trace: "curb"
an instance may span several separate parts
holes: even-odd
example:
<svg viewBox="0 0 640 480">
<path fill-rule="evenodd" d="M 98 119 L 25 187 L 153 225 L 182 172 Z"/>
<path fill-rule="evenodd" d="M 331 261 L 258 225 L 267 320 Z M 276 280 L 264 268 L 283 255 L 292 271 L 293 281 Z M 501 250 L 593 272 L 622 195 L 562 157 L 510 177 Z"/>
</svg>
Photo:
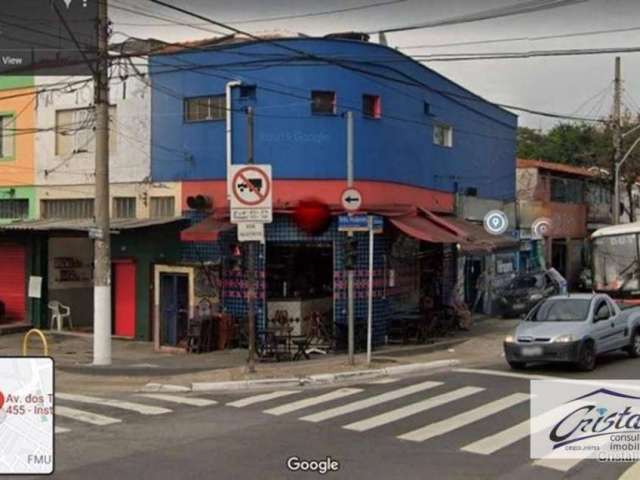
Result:
<svg viewBox="0 0 640 480">
<path fill-rule="evenodd" d="M 288 388 L 306 386 L 319 386 L 354 380 L 367 380 L 390 376 L 408 375 L 428 371 L 451 367 L 459 365 L 460 361 L 456 359 L 434 361 L 394 366 L 381 369 L 364 370 L 321 374 L 317 374 L 301 377 L 244 380 L 236 381 L 206 382 L 195 382 L 188 386 L 173 385 L 154 383 L 150 383 L 141 388 L 140 391 L 153 393 L 164 392 L 230 392 L 264 388 Z"/>
</svg>

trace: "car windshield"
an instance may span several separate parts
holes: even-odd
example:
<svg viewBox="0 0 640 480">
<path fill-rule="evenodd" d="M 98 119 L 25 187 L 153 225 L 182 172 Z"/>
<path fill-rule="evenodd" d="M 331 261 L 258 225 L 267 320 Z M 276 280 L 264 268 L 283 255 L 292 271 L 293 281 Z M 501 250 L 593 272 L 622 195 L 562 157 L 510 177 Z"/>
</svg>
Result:
<svg viewBox="0 0 640 480">
<path fill-rule="evenodd" d="M 527 321 L 540 322 L 583 321 L 587 319 L 591 301 L 588 299 L 575 299 L 565 298 L 561 299 L 553 298 L 545 301 L 532 311 Z"/>
<path fill-rule="evenodd" d="M 523 289 L 534 288 L 540 285 L 539 279 L 535 276 L 522 276 L 514 279 L 511 283 L 510 288 L 513 289 Z"/>
</svg>

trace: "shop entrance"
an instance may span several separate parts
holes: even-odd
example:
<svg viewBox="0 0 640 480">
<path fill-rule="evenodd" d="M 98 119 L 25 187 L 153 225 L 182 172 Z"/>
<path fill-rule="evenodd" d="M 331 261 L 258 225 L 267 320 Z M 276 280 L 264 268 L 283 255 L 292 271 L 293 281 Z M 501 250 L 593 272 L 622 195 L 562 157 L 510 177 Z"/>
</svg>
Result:
<svg viewBox="0 0 640 480">
<path fill-rule="evenodd" d="M 131 260 L 117 260 L 113 262 L 113 280 L 114 304 L 113 308 L 114 314 L 114 335 L 121 336 L 132 338 L 135 336 L 136 304 L 136 264 Z"/>
<path fill-rule="evenodd" d="M 186 336 L 189 312 L 189 277 L 187 274 L 162 272 L 159 279 L 159 305 L 161 332 L 160 344 L 168 346 L 177 346 Z"/>
<path fill-rule="evenodd" d="M 333 245 L 328 242 L 293 242 L 291 243 L 268 243 L 266 249 L 266 277 L 267 319 L 272 323 L 277 319 L 280 323 L 287 322 L 293 335 L 299 335 L 308 332 L 310 318 L 319 313 L 326 325 L 333 325 Z"/>
</svg>

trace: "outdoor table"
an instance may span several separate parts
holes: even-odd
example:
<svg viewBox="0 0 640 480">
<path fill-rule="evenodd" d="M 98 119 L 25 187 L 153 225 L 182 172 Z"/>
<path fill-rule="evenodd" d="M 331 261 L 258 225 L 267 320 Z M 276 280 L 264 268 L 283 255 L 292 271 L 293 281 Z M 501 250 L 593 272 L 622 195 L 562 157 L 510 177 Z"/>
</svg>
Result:
<svg viewBox="0 0 640 480">
<path fill-rule="evenodd" d="M 295 336 L 291 337 L 291 341 L 297 348 L 294 354 L 293 359 L 294 361 L 302 358 L 311 359 L 307 351 L 311 342 L 311 338 L 303 335 L 300 336 Z"/>
</svg>

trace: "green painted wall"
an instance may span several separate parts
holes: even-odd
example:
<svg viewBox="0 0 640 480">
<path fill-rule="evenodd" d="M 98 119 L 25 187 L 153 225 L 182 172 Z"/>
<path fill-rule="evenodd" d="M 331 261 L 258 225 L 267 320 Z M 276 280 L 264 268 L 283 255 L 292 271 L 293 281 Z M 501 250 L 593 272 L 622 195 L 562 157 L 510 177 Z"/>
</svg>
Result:
<svg viewBox="0 0 640 480">
<path fill-rule="evenodd" d="M 29 208 L 28 219 L 34 219 L 36 214 L 36 193 L 34 187 L 22 186 L 17 186 L 15 187 L 0 187 L 0 199 L 25 199 L 29 200 Z M 0 219 L 0 223 L 8 223 L 14 220 L 11 219 Z"/>
<path fill-rule="evenodd" d="M 34 78 L 32 75 L 18 76 L 4 76 L 0 75 L 0 90 L 7 90 L 11 89 L 24 88 L 34 86 Z"/>
<path fill-rule="evenodd" d="M 185 226 L 184 222 L 174 222 L 174 223 L 161 226 L 124 231 L 119 234 L 111 236 L 112 248 L 112 258 L 117 259 L 134 259 L 136 264 L 136 340 L 148 341 L 152 339 L 153 277 L 153 265 L 161 263 L 178 264 L 180 257 L 180 246 L 179 233 Z"/>
</svg>

